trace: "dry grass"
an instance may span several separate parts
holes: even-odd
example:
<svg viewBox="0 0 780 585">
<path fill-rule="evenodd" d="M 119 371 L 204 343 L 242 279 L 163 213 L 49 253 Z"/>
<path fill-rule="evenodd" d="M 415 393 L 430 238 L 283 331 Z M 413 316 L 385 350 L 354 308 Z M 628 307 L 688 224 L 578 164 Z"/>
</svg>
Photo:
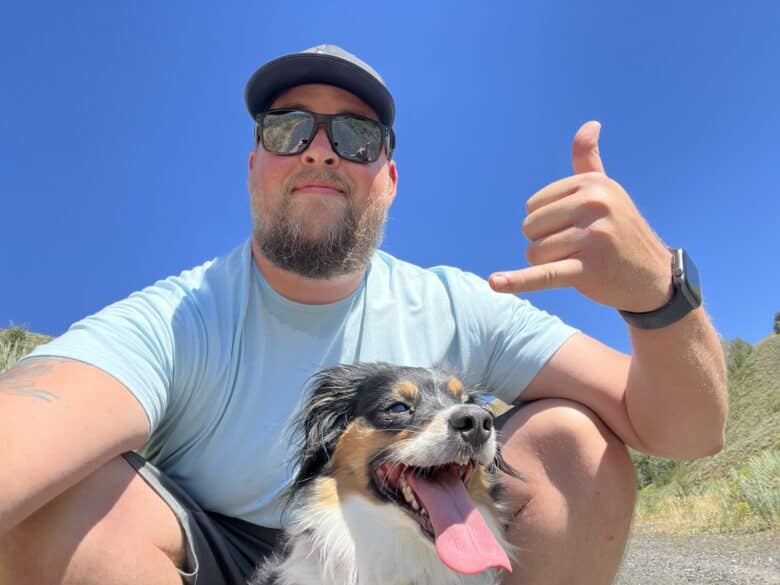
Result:
<svg viewBox="0 0 780 585">
<path fill-rule="evenodd" d="M 5 329 L 0 329 L 0 374 L 8 369 L 22 357 L 29 353 L 34 347 L 49 340 L 49 337 L 28 332 L 24 328 L 15 326 Z"/>
<path fill-rule="evenodd" d="M 24 345 L 25 337 L 24 332 L 18 328 L 4 330 L 0 336 L 0 374 L 8 369 L 26 353 Z"/>
<path fill-rule="evenodd" d="M 642 531 L 670 534 L 738 533 L 780 529 L 780 451 L 768 451 L 752 458 L 738 471 L 732 471 L 729 479 L 710 482 L 693 490 L 674 482 L 660 489 L 648 488 L 641 493 L 635 514 L 635 525 Z"/>
<path fill-rule="evenodd" d="M 727 490 L 716 486 L 711 491 L 701 494 L 660 498 L 645 497 L 640 499 L 635 516 L 635 523 L 646 531 L 667 534 L 689 534 L 739 532 L 753 532 L 767 528 L 751 511 L 747 503 L 733 500 Z"/>
</svg>

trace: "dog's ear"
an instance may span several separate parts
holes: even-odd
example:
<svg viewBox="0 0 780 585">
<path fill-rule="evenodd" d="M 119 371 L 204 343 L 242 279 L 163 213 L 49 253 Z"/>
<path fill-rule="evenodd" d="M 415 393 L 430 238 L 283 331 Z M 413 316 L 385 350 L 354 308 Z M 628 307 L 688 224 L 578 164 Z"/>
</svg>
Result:
<svg viewBox="0 0 780 585">
<path fill-rule="evenodd" d="M 321 371 L 314 376 L 305 402 L 295 421 L 295 431 L 300 441 L 296 462 L 298 466 L 298 473 L 295 479 L 294 486 L 300 487 L 319 473 L 331 457 L 339 437 L 355 416 L 358 401 L 357 396 L 362 387 L 379 383 L 378 378 L 386 377 L 384 364 L 343 364 Z"/>
<path fill-rule="evenodd" d="M 502 454 L 500 446 L 496 449 L 496 455 L 493 462 L 496 469 L 514 478 L 527 482 L 527 477 L 521 472 L 506 462 Z"/>
</svg>

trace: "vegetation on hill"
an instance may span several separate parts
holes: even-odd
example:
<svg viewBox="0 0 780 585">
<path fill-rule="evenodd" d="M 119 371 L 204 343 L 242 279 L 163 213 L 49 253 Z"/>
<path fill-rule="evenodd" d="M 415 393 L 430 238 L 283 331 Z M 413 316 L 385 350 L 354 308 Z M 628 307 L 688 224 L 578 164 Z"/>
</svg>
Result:
<svg viewBox="0 0 780 585">
<path fill-rule="evenodd" d="M 0 373 L 11 367 L 16 361 L 28 353 L 36 346 L 49 340 L 50 337 L 25 331 L 23 327 L 12 327 L 5 329 L 0 329 Z"/>
<path fill-rule="evenodd" d="M 717 455 L 690 462 L 675 461 L 638 454 L 632 455 L 638 474 L 640 497 L 637 513 L 638 523 L 646 528 L 667 532 L 713 532 L 773 529 L 780 527 L 780 335 L 772 335 L 754 347 L 740 339 L 723 343 L 729 374 L 728 384 L 729 408 L 724 449 Z"/>
</svg>

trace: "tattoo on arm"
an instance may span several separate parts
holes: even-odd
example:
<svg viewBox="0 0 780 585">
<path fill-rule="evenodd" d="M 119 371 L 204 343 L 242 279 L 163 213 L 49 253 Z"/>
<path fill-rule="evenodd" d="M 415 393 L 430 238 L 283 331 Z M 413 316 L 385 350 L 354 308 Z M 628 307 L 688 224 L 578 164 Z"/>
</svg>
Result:
<svg viewBox="0 0 780 585">
<path fill-rule="evenodd" d="M 58 395 L 41 387 L 40 378 L 50 374 L 54 367 L 51 362 L 43 362 L 31 359 L 28 363 L 21 363 L 0 376 L 0 395 L 13 395 L 34 398 L 49 403 L 59 399 Z"/>
</svg>

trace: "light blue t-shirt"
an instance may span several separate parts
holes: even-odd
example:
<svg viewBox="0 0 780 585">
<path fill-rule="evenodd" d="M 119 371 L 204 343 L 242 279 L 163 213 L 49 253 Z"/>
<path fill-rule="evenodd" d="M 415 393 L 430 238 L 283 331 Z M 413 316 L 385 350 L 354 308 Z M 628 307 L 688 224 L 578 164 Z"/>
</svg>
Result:
<svg viewBox="0 0 780 585">
<path fill-rule="evenodd" d="M 279 496 L 292 474 L 289 420 L 299 406 L 304 386 L 315 371 L 343 362 L 381 361 L 414 366 L 444 366 L 459 374 L 469 384 L 481 384 L 488 393 L 512 403 L 549 358 L 575 330 L 516 296 L 494 293 L 483 279 L 451 267 L 422 269 L 377 250 L 359 288 L 346 299 L 327 305 L 305 305 L 286 299 L 273 290 L 254 264 L 249 240 L 229 254 L 159 282 L 74 324 L 64 335 L 36 349 L 30 356 L 60 356 L 92 364 L 116 378 L 132 392 L 149 416 L 151 435 L 141 453 L 175 480 L 206 509 L 270 527 L 280 527 L 282 505 Z"/>
</svg>

